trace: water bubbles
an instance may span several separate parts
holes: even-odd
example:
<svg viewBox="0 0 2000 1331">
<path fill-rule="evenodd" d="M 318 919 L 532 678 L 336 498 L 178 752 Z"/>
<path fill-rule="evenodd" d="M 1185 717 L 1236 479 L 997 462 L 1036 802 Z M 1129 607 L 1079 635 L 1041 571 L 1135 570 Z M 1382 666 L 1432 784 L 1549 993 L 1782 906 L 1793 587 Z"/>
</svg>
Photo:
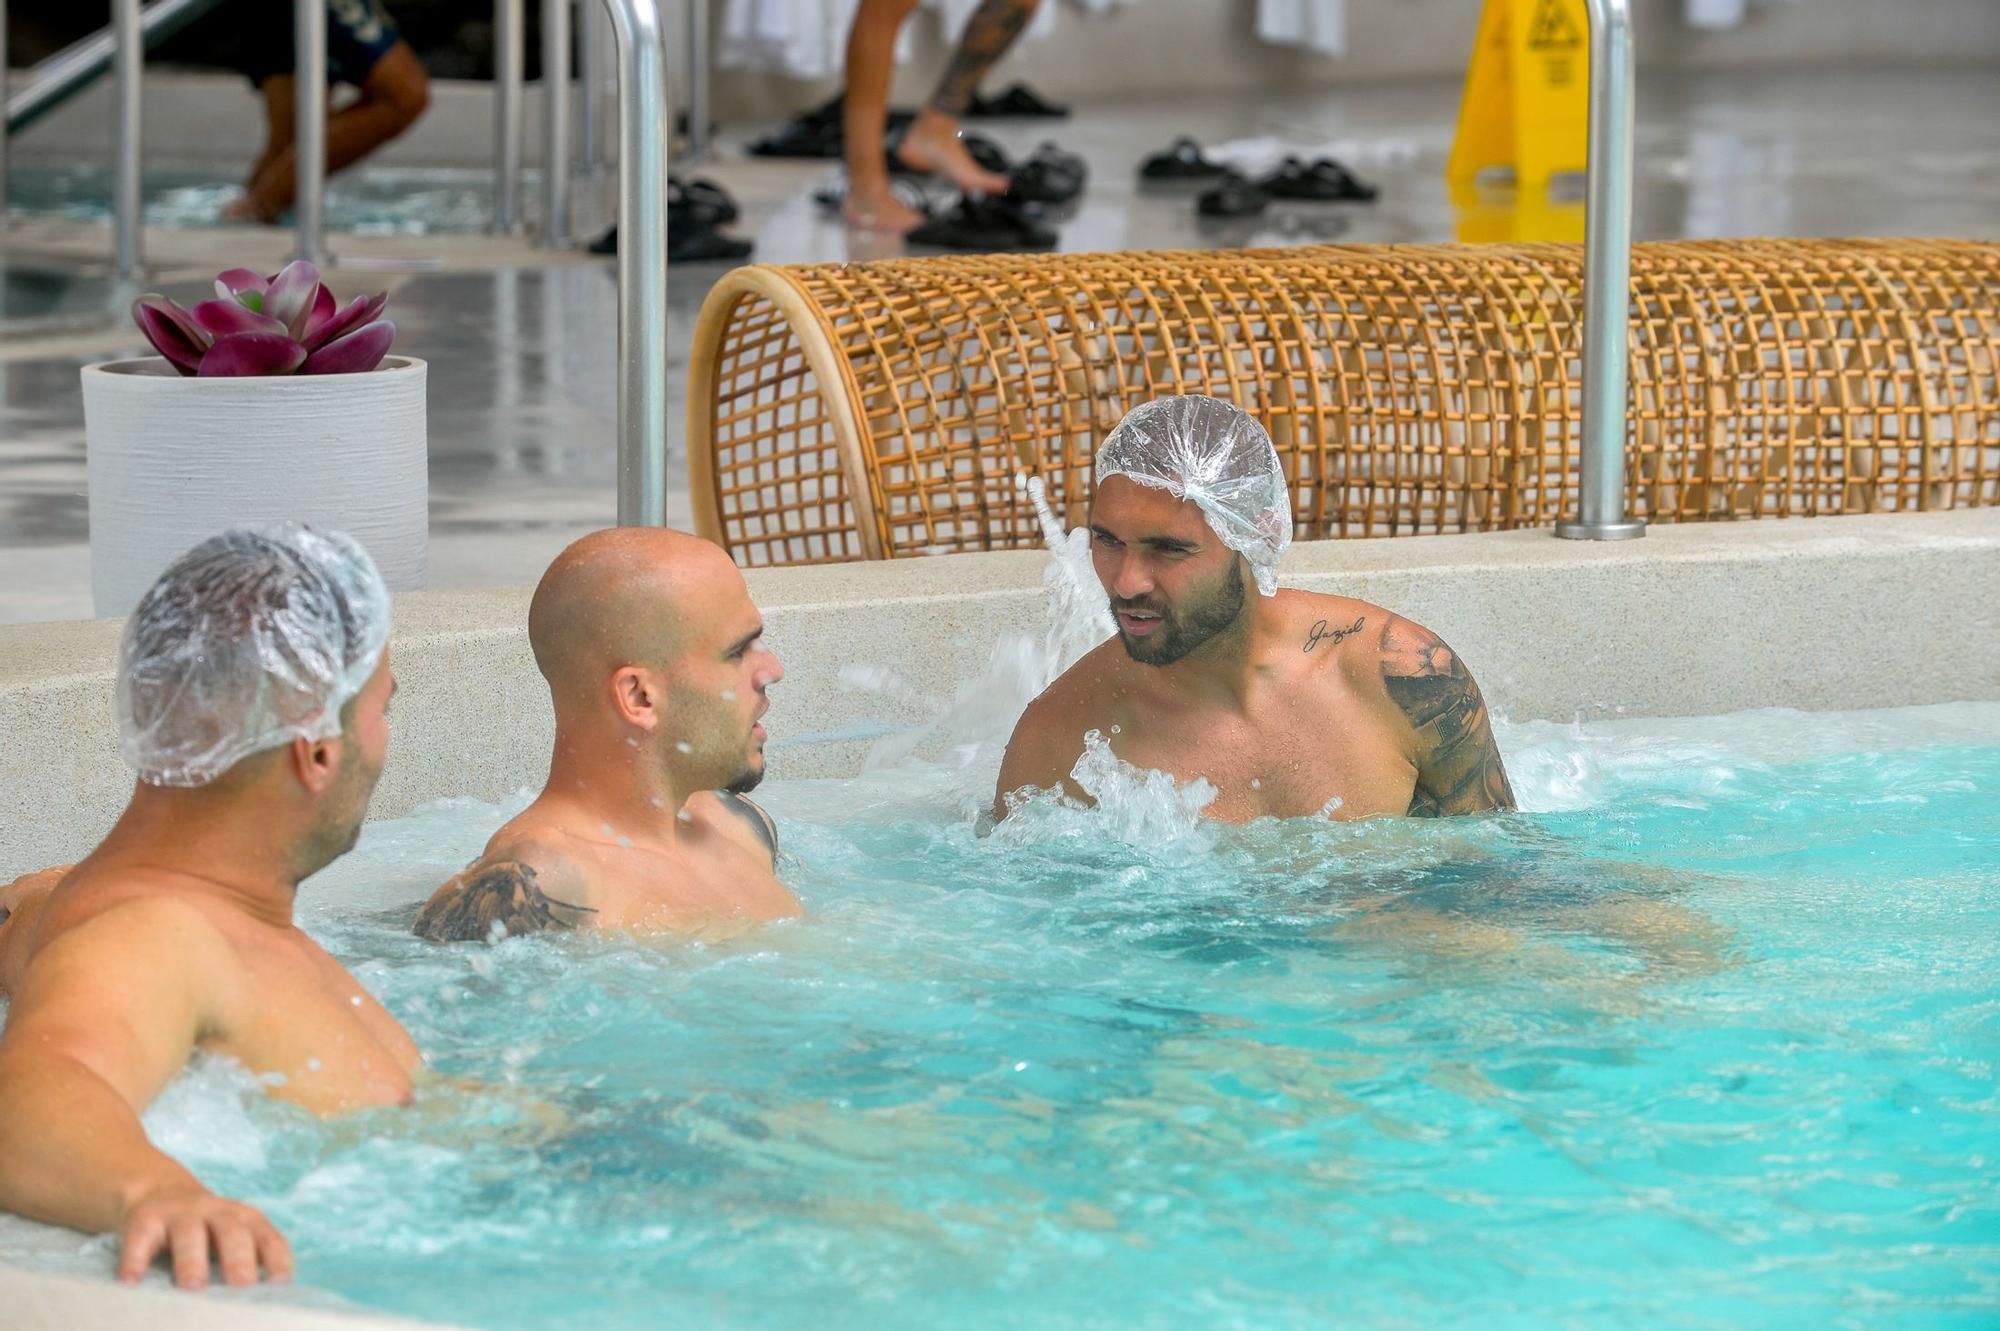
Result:
<svg viewBox="0 0 2000 1331">
<path fill-rule="evenodd" d="M 1254 791 L 1261 790 L 1261 780 L 1257 778 L 1252 778 L 1249 782 L 1249 788 Z"/>
<path fill-rule="evenodd" d="M 322 1070 L 322 1065 L 320 1060 L 316 1057 L 308 1057 L 305 1064 L 307 1070 L 313 1072 L 317 1072 Z"/>
<path fill-rule="evenodd" d="M 508 937 L 508 930 L 504 921 L 496 919 L 492 922 L 487 931 L 486 942 L 490 945 L 496 944 Z"/>
<path fill-rule="evenodd" d="M 656 795 L 649 797 L 649 802 L 655 809 L 663 809 L 667 806 L 663 797 Z"/>
<path fill-rule="evenodd" d="M 608 838 L 616 835 L 615 830 L 609 822 L 600 822 L 600 828 L 602 835 Z"/>
<path fill-rule="evenodd" d="M 1319 811 L 1319 818 L 1329 818 L 1344 806 L 1344 798 L 1337 795 L 1328 799 Z"/>
<path fill-rule="evenodd" d="M 732 703 L 738 700 L 738 695 L 735 690 L 725 689 L 719 694 L 722 701 Z"/>
<path fill-rule="evenodd" d="M 357 1008 L 363 1005 L 363 998 L 360 994 L 356 994 L 350 997 L 350 1003 Z"/>
<path fill-rule="evenodd" d="M 631 837 L 624 835 L 619 835 L 616 840 L 617 845 L 622 849 L 633 849 L 634 843 Z"/>
<path fill-rule="evenodd" d="M 636 736 L 627 736 L 625 741 L 627 745 L 636 749 L 640 746 L 640 742 Z"/>
<path fill-rule="evenodd" d="M 691 823 L 693 819 L 691 811 L 684 807 L 677 812 L 676 816 L 679 821 L 685 823 Z"/>
<path fill-rule="evenodd" d="M 693 750 L 691 744 L 685 741 L 677 741 L 674 746 L 677 752 L 684 755 L 691 754 Z"/>
<path fill-rule="evenodd" d="M 1013 1071 L 1018 1073 L 1026 1071 L 1030 1065 L 1025 1061 L 1018 1061 L 1013 1064 Z"/>
<path fill-rule="evenodd" d="M 1118 734 L 1122 733 L 1122 726 L 1117 724 L 1110 725 L 1110 733 L 1114 734 Z"/>
</svg>

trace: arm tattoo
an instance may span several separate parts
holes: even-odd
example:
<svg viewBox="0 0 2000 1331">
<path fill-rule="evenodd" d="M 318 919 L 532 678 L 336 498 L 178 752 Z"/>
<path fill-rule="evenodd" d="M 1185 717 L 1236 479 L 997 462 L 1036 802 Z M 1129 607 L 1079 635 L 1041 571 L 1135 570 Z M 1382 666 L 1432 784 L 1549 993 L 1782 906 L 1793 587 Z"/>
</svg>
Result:
<svg viewBox="0 0 2000 1331">
<path fill-rule="evenodd" d="M 1493 737 L 1489 717 L 1477 684 L 1462 662 L 1442 641 L 1422 630 L 1425 640 L 1416 647 L 1414 661 L 1386 650 L 1389 630 L 1385 629 L 1384 681 L 1391 700 L 1402 710 L 1419 736 L 1418 778 L 1408 811 L 1410 817 L 1430 817 L 1515 808 L 1515 800 Z"/>
<path fill-rule="evenodd" d="M 716 792 L 720 803 L 749 826 L 770 855 L 775 868 L 777 849 L 777 830 L 773 819 L 760 805 L 740 794 L 727 790 Z"/>
<path fill-rule="evenodd" d="M 1322 641 L 1336 646 L 1348 638 L 1360 632 L 1365 622 L 1364 617 L 1358 617 L 1350 627 L 1329 630 L 1325 619 L 1318 620 L 1310 630 L 1303 649 L 1307 653 L 1311 653 Z"/>
<path fill-rule="evenodd" d="M 969 19 L 930 103 L 935 110 L 954 118 L 964 117 L 980 82 L 1016 39 L 1037 7 L 1037 0 L 985 0 Z"/>
<path fill-rule="evenodd" d="M 427 901 L 413 925 L 417 935 L 433 942 L 468 941 L 495 942 L 501 937 L 551 929 L 569 929 L 595 910 L 547 897 L 536 883 L 536 871 L 527 864 L 510 860 L 475 867 Z"/>
</svg>

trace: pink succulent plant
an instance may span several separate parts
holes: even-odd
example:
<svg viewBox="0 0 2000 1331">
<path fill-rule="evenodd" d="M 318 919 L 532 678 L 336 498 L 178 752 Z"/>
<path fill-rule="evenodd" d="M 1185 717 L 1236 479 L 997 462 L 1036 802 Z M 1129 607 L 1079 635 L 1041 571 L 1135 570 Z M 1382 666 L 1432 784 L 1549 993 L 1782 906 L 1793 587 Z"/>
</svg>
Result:
<svg viewBox="0 0 2000 1331">
<path fill-rule="evenodd" d="M 322 283 L 317 267 L 300 259 L 269 280 L 248 269 L 225 270 L 214 282 L 218 298 L 197 303 L 191 311 L 160 295 L 144 295 L 132 306 L 135 322 L 162 356 L 183 376 L 222 377 L 359 373 L 374 369 L 387 353 L 395 335 L 394 324 L 381 318 L 387 293 L 356 297 L 342 307 Z"/>
</svg>

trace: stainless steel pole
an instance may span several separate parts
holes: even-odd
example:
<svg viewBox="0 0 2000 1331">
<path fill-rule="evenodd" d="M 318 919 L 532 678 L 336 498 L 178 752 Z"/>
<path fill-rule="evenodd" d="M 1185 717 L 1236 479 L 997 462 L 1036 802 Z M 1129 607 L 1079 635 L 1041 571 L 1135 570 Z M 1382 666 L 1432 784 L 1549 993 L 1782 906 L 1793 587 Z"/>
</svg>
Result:
<svg viewBox="0 0 2000 1331">
<path fill-rule="evenodd" d="M 9 210 L 8 187 L 9 157 L 8 152 L 9 136 L 4 124 L 0 122 L 0 227 L 7 226 Z M 6 106 L 8 87 L 7 0 L 0 0 L 0 109 Z"/>
<path fill-rule="evenodd" d="M 667 189 L 669 132 L 665 34 L 660 0 L 607 0 L 618 45 L 620 178 L 619 223 L 619 411 L 618 524 L 660 526 L 666 525 L 666 450 L 668 434 L 667 299 Z"/>
<path fill-rule="evenodd" d="M 6 99 L 6 121 L 9 132 L 20 133 L 114 68 L 116 45 L 115 28 L 108 25 L 44 59 L 29 69 L 20 89 Z M 154 0 L 140 12 L 143 47 L 152 49 L 216 7 L 225 0 Z"/>
<path fill-rule="evenodd" d="M 328 261 L 324 220 L 324 204 L 328 151 L 327 127 L 328 107 L 327 29 L 326 0 L 295 0 L 295 215 L 297 257 L 324 267 Z"/>
<path fill-rule="evenodd" d="M 688 157 L 691 162 L 704 162 L 709 159 L 711 147 L 709 10 L 707 0 L 684 0 L 687 11 L 687 123 Z"/>
<path fill-rule="evenodd" d="M 113 0 L 112 11 L 115 42 L 115 171 L 113 207 L 114 233 L 114 268 L 118 278 L 135 279 L 143 274 L 142 231 L 142 205 L 143 117 L 142 88 L 144 54 L 139 0 Z"/>
<path fill-rule="evenodd" d="M 571 4 L 571 0 L 544 0 L 542 11 L 542 61 L 543 117 L 542 154 L 543 192 L 540 244 L 544 248 L 564 248 L 570 244 L 570 200 Z"/>
<path fill-rule="evenodd" d="M 525 36 L 524 0 L 494 0 L 495 198 L 492 230 L 497 234 L 510 234 L 518 227 L 521 217 L 521 194 Z"/>
<path fill-rule="evenodd" d="M 602 105 L 598 92 L 604 74 L 603 61 L 604 52 L 600 40 L 605 15 L 598 6 L 585 0 L 577 14 L 578 26 L 575 35 L 578 77 L 581 93 L 578 105 L 578 154 L 582 171 L 587 174 L 595 168 L 601 151 Z"/>
<path fill-rule="evenodd" d="M 1589 103 L 1584 291 L 1583 406 L 1578 519 L 1557 523 L 1555 535 L 1566 539 L 1619 540 L 1643 536 L 1645 523 L 1632 520 L 1626 512 L 1625 456 L 1628 380 L 1634 62 L 1629 0 L 1587 0 L 1590 30 Z"/>
</svg>

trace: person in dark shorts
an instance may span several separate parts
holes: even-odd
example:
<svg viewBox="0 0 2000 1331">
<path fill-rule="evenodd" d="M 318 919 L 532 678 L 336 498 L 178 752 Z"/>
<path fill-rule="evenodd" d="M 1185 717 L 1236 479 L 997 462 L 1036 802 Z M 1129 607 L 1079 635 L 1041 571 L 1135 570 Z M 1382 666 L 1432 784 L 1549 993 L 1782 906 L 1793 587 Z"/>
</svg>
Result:
<svg viewBox="0 0 2000 1331">
<path fill-rule="evenodd" d="M 407 130 L 427 108 L 430 84 L 425 69 L 377 0 L 327 0 L 328 82 L 358 88 L 360 97 L 330 114 L 327 127 L 328 173 L 339 171 Z M 253 0 L 241 8 L 244 19 L 244 71 L 263 97 L 268 142 L 249 173 L 243 196 L 227 207 L 229 216 L 275 223 L 292 204 L 296 190 L 294 30 L 292 5 L 285 0 Z"/>
</svg>

